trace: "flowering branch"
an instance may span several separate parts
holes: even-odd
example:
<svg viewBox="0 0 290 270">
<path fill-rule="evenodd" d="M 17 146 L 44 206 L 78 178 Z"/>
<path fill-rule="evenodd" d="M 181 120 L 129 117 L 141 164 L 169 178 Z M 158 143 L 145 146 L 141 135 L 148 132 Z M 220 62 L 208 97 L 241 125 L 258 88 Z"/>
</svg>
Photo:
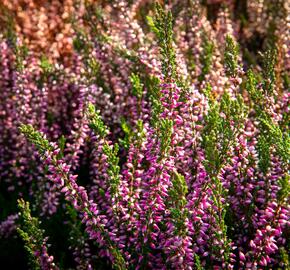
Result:
<svg viewBox="0 0 290 270">
<path fill-rule="evenodd" d="M 53 256 L 48 255 L 47 250 L 47 238 L 44 238 L 44 231 L 40 227 L 40 223 L 38 219 L 31 216 L 31 212 L 30 210 L 29 203 L 24 201 L 23 199 L 18 199 L 18 206 L 20 211 L 19 216 L 21 223 L 20 227 L 16 228 L 19 234 L 25 243 L 25 248 L 29 255 L 29 260 L 30 266 L 34 269 L 38 269 L 49 270 L 58 269 L 58 268 L 53 261 Z"/>
<path fill-rule="evenodd" d="M 72 204 L 77 211 L 81 212 L 84 216 L 82 221 L 86 226 L 86 230 L 92 239 L 96 239 L 101 246 L 105 246 L 109 252 L 109 258 L 113 261 L 114 269 L 126 269 L 124 260 L 116 245 L 104 228 L 105 226 L 105 221 L 101 219 L 102 217 L 98 214 L 97 207 L 93 202 L 88 200 L 87 191 L 82 187 L 77 185 L 76 180 L 76 176 L 70 174 L 70 169 L 69 165 L 65 164 L 63 160 L 58 158 L 58 155 L 60 151 L 56 144 L 50 143 L 43 134 L 37 131 L 30 125 L 21 125 L 20 130 L 27 138 L 31 142 L 36 146 L 39 152 L 52 173 L 50 180 L 54 182 L 65 196 L 66 200 Z"/>
</svg>

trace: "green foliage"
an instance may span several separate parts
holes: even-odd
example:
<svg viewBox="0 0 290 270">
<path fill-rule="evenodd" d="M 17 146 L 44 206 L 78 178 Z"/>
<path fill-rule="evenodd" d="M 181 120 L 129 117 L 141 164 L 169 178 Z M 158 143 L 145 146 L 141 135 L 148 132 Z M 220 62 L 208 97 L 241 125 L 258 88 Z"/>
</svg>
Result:
<svg viewBox="0 0 290 270">
<path fill-rule="evenodd" d="M 64 152 L 66 141 L 66 139 L 64 135 L 62 135 L 59 139 L 58 141 L 58 145 L 60 149 L 59 158 L 63 158 L 64 156 Z"/>
<path fill-rule="evenodd" d="M 86 62 L 86 64 L 88 69 L 87 73 L 88 71 L 88 78 L 93 78 L 93 79 L 98 77 L 99 75 L 100 69 L 100 65 L 95 58 L 91 57 L 89 57 Z"/>
<path fill-rule="evenodd" d="M 281 269 L 286 269 L 286 270 L 290 269 L 290 265 L 289 254 L 285 248 L 283 247 L 282 247 L 278 250 L 280 250 L 281 262 L 280 266 L 281 265 L 284 267 Z"/>
<path fill-rule="evenodd" d="M 151 124 L 155 127 L 158 122 L 160 114 L 162 111 L 163 107 L 160 101 L 161 94 L 160 93 L 160 89 L 159 84 L 160 86 L 160 81 L 157 77 L 151 76 L 148 79 L 147 77 L 146 86 L 148 89 L 149 98 L 152 105 L 151 112 L 152 112 L 151 119 Z"/>
<path fill-rule="evenodd" d="M 289 199 L 290 191 L 290 178 L 289 174 L 286 174 L 285 176 L 280 179 L 279 179 L 278 183 L 280 187 L 280 189 L 278 193 L 278 200 L 280 203 L 284 203 L 285 200 Z"/>
<path fill-rule="evenodd" d="M 238 45 L 231 36 L 227 35 L 226 38 L 225 50 L 224 57 L 224 62 L 225 66 L 226 74 L 231 77 L 235 77 L 237 76 L 238 68 L 238 63 L 239 47 Z"/>
<path fill-rule="evenodd" d="M 176 208 L 180 208 L 181 209 L 186 205 L 187 201 L 186 202 L 186 197 L 188 190 L 188 189 L 184 176 L 177 172 L 173 172 L 172 183 L 172 187 L 169 192 L 170 197 L 173 199 L 173 204 Z"/>
<path fill-rule="evenodd" d="M 206 124 L 202 133 L 202 140 L 205 151 L 205 161 L 204 165 L 208 173 L 213 176 L 218 174 L 222 166 L 228 157 L 228 152 L 229 148 L 234 142 L 235 135 L 242 126 L 245 116 L 245 112 L 246 112 L 242 97 L 240 96 L 236 99 L 232 100 L 226 92 L 222 98 L 220 102 L 215 102 L 211 104 L 210 109 L 208 113 L 205 118 Z"/>
<path fill-rule="evenodd" d="M 184 176 L 176 172 L 173 172 L 172 181 L 172 187 L 169 191 L 169 205 L 172 219 L 175 225 L 175 234 L 178 235 L 186 235 L 187 231 L 186 224 L 185 226 L 185 221 L 188 215 L 188 211 L 185 207 L 187 203 L 186 196 L 188 192 L 188 189 Z"/>
<path fill-rule="evenodd" d="M 212 59 L 214 51 L 214 43 L 209 40 L 205 33 L 204 33 L 202 46 L 203 50 L 200 61 L 201 63 L 202 68 L 201 69 L 201 73 L 198 78 L 198 79 L 200 82 L 204 80 L 206 75 L 209 74 L 212 64 Z"/>
<path fill-rule="evenodd" d="M 271 49 L 262 54 L 263 64 L 263 88 L 266 94 L 273 94 L 273 92 L 275 84 L 276 77 L 275 74 L 275 69 L 276 61 L 277 51 L 275 48 L 271 48 Z"/>
<path fill-rule="evenodd" d="M 263 173 L 266 173 L 268 168 L 270 165 L 271 149 L 275 149 L 277 153 L 281 158 L 283 162 L 286 167 L 289 162 L 290 150 L 290 142 L 289 135 L 281 129 L 278 123 L 274 123 L 271 117 L 265 110 L 265 95 L 269 96 L 273 95 L 273 89 L 275 81 L 275 51 L 271 50 L 266 52 L 264 56 L 263 83 L 263 88 L 260 90 L 258 87 L 258 80 L 256 75 L 252 71 L 248 71 L 247 77 L 246 88 L 253 102 L 253 106 L 257 115 L 256 117 L 258 121 L 259 125 L 260 134 L 258 140 L 259 167 Z M 288 130 L 287 126 L 285 130 Z"/>
<path fill-rule="evenodd" d="M 162 58 L 162 72 L 164 75 L 166 80 L 172 79 L 176 79 L 176 57 L 175 52 L 173 46 L 173 32 L 172 19 L 172 15 L 170 11 L 166 12 L 159 4 L 156 4 L 155 9 L 155 14 L 154 18 L 147 16 L 147 20 L 148 24 L 153 32 L 155 33 Z"/>
<path fill-rule="evenodd" d="M 78 29 L 76 32 L 76 37 L 73 41 L 73 46 L 75 50 L 79 53 L 81 53 L 87 56 L 90 53 L 91 49 L 91 45 L 85 32 L 83 31 L 85 30 Z"/>
<path fill-rule="evenodd" d="M 109 165 L 107 170 L 110 180 L 109 180 L 111 196 L 114 197 L 118 195 L 118 191 L 120 183 L 120 174 L 119 160 L 118 155 L 119 147 L 117 143 L 112 147 L 106 142 L 103 147 L 103 151 L 104 153 L 107 157 L 107 161 Z"/>
<path fill-rule="evenodd" d="M 157 3 L 155 7 L 155 17 L 153 18 L 147 15 L 147 20 L 151 30 L 155 33 L 162 58 L 161 60 L 162 64 L 162 72 L 165 78 L 165 82 L 169 82 L 177 78 L 176 67 L 176 57 L 175 52 L 173 46 L 173 34 L 172 15 L 170 11 L 167 12 Z M 173 126 L 173 122 L 171 120 L 165 119 L 160 120 L 159 117 L 162 111 L 163 107 L 160 101 L 161 96 L 159 86 L 159 80 L 155 77 L 151 78 L 152 86 L 150 93 L 151 97 L 152 107 L 152 123 L 159 129 L 160 135 L 160 148 L 161 156 L 165 155 L 169 148 L 171 142 L 171 138 Z"/>
<path fill-rule="evenodd" d="M 129 149 L 133 134 L 133 132 L 130 126 L 122 116 L 121 121 L 121 125 L 122 131 L 123 131 L 125 135 L 123 139 L 119 138 L 119 142 L 125 149 Z"/>
<path fill-rule="evenodd" d="M 38 87 L 41 88 L 43 87 L 44 82 L 47 82 L 49 78 L 53 76 L 55 80 L 59 74 L 58 75 L 59 70 L 55 69 L 53 65 L 54 64 L 51 64 L 48 58 L 44 55 L 43 54 L 40 58 L 40 61 L 41 75 L 38 81 Z M 50 119 L 49 120 L 50 122 Z"/>
<path fill-rule="evenodd" d="M 133 96 L 137 97 L 138 100 L 140 100 L 142 99 L 143 91 L 143 86 L 140 80 L 140 77 L 136 74 L 132 73 L 130 77 L 130 79 L 132 86 L 132 92 Z"/>
<path fill-rule="evenodd" d="M 270 147 L 271 145 L 268 140 L 264 135 L 260 135 L 258 139 L 257 150 L 258 148 L 259 160 L 259 167 L 261 171 L 265 174 L 266 174 L 268 169 L 270 165 L 271 158 L 270 153 Z"/>
<path fill-rule="evenodd" d="M 139 142 L 143 140 L 145 135 L 144 131 L 143 122 L 142 120 L 138 120 L 134 129 L 128 124 L 124 118 L 121 118 L 121 127 L 125 135 L 123 139 L 119 138 L 119 142 L 124 148 L 128 150 L 131 144 Z"/>
<path fill-rule="evenodd" d="M 208 101 L 210 105 L 213 104 L 214 100 L 214 98 L 212 92 L 212 87 L 209 82 L 208 84 L 207 82 L 205 89 L 203 89 L 203 92 L 205 96 L 206 96 Z"/>
<path fill-rule="evenodd" d="M 18 207 L 20 211 L 19 215 L 21 224 L 17 229 L 17 231 L 25 244 L 24 246 L 28 254 L 29 258 L 29 262 L 31 269 L 41 269 L 41 265 L 36 254 L 37 252 L 40 256 L 44 238 L 44 231 L 40 227 L 40 221 L 36 218 L 31 216 L 31 212 L 30 210 L 29 203 L 24 201 L 23 199 L 18 199 Z"/>
<path fill-rule="evenodd" d="M 203 270 L 204 269 L 201 264 L 200 257 L 196 254 L 194 254 L 195 264 L 196 270 Z"/>
<path fill-rule="evenodd" d="M 290 79 L 289 74 L 285 73 L 281 76 L 283 77 L 283 81 L 284 87 L 285 89 L 289 89 L 290 87 Z"/>
<path fill-rule="evenodd" d="M 274 145 L 278 154 L 286 165 L 289 162 L 290 152 L 290 138 L 288 134 L 284 134 L 278 125 L 274 123 L 271 119 L 264 114 L 259 118 L 261 125 L 262 129 L 267 135 L 267 140 L 273 145 Z"/>
<path fill-rule="evenodd" d="M 114 257 L 113 268 L 113 269 L 118 270 L 125 270 L 127 269 L 125 261 L 119 249 L 117 248 L 112 248 L 111 251 L 112 256 Z"/>
<path fill-rule="evenodd" d="M 14 49 L 15 57 L 15 65 L 17 70 L 22 71 L 24 70 L 24 61 L 28 54 L 28 49 L 25 45 L 21 45 L 15 44 Z"/>
<path fill-rule="evenodd" d="M 98 111 L 96 111 L 96 109 L 94 105 L 90 103 L 88 106 L 86 113 L 87 116 L 89 120 L 89 124 L 90 128 L 94 130 L 94 132 L 103 138 L 110 133 L 107 127 L 102 120 L 102 119 Z"/>
<path fill-rule="evenodd" d="M 218 137 L 223 137 L 223 133 L 221 132 L 223 119 L 220 117 L 218 104 L 214 104 L 211 108 L 206 117 L 207 124 L 204 129 L 203 134 L 203 143 L 205 147 L 205 151 L 206 157 L 205 164 L 204 164 L 207 171 L 211 173 L 213 172 L 217 172 L 220 167 L 219 151 L 218 146 L 218 142 L 222 140 Z M 224 139 L 223 142 L 227 142 Z"/>
<path fill-rule="evenodd" d="M 144 124 L 142 120 L 140 118 L 137 122 L 136 127 L 136 132 L 134 134 L 135 139 L 141 141 L 144 139 L 145 135 L 144 128 Z"/>
<path fill-rule="evenodd" d="M 44 74 L 50 74 L 53 70 L 53 65 L 50 63 L 48 58 L 44 55 L 42 55 L 40 59 L 40 67 L 42 70 Z"/>
<path fill-rule="evenodd" d="M 223 259 L 227 262 L 229 261 L 230 247 L 230 242 L 227 235 L 227 227 L 225 223 L 225 214 L 226 216 L 228 206 L 222 202 L 222 198 L 226 195 L 226 193 L 219 178 L 219 174 L 223 166 L 224 166 L 230 161 L 231 153 L 229 152 L 231 148 L 235 143 L 235 139 L 239 131 L 242 127 L 246 116 L 246 108 L 240 95 L 235 99 L 231 99 L 229 95 L 225 93 L 220 101 L 211 102 L 209 111 L 205 118 L 205 126 L 202 135 L 202 142 L 205 152 L 205 158 L 204 165 L 211 181 L 209 184 L 213 193 L 212 199 L 218 211 L 212 213 L 216 220 L 221 232 L 215 232 L 216 236 L 219 241 L 223 243 L 222 247 L 216 245 L 213 249 L 213 253 L 220 254 L 222 248 L 224 250 Z"/>
<path fill-rule="evenodd" d="M 29 141 L 35 145 L 38 150 L 40 154 L 44 154 L 46 150 L 47 151 L 52 151 L 53 149 L 53 148 L 43 134 L 36 130 L 34 128 L 32 125 L 29 125 L 21 124 L 19 129 L 21 133 L 25 135 L 25 136 Z"/>
<path fill-rule="evenodd" d="M 168 119 L 162 119 L 159 121 L 160 141 L 160 157 L 164 157 L 168 152 L 170 148 L 172 134 L 173 132 L 173 121 Z"/>
<path fill-rule="evenodd" d="M 258 88 L 258 82 L 257 77 L 251 69 L 249 71 L 248 69 L 247 75 L 246 88 L 251 98 L 256 105 L 260 103 L 263 99 L 263 95 L 261 91 Z"/>
</svg>

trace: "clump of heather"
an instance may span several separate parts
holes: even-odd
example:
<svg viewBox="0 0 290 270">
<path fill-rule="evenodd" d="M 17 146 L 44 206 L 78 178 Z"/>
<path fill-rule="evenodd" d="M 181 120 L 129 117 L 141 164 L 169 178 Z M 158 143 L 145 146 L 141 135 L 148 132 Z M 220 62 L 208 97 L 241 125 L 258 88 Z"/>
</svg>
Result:
<svg viewBox="0 0 290 270">
<path fill-rule="evenodd" d="M 10 26 L 0 36 L 0 87 L 2 95 L 0 102 L 0 195 L 1 208 L 0 239 L 21 247 L 19 253 L 26 257 L 27 267 L 37 269 L 289 269 L 289 146 L 289 56 L 287 52 L 288 42 L 285 32 L 289 7 L 281 1 L 213 1 L 170 1 L 163 5 L 149 1 L 95 2 L 89 1 L 74 3 L 80 13 L 70 10 L 74 50 L 65 61 L 36 53 L 15 34 Z"/>
</svg>

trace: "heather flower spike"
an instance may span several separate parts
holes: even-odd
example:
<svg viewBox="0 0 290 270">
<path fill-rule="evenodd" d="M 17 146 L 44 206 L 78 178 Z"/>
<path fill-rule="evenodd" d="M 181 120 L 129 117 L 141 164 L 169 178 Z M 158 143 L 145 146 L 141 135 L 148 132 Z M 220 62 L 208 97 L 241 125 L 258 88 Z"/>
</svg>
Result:
<svg viewBox="0 0 290 270">
<path fill-rule="evenodd" d="M 49 270 L 54 269 L 58 269 L 58 268 L 53 261 L 55 259 L 47 253 L 47 238 L 44 237 L 44 231 L 40 227 L 40 223 L 38 219 L 32 216 L 31 217 L 31 212 L 30 208 L 29 203 L 24 201 L 23 199 L 18 199 L 18 207 L 20 211 L 19 216 L 20 221 L 20 225 L 17 230 L 22 239 L 25 243 L 25 248 L 29 256 L 30 266 L 34 269 L 44 269 Z"/>
<path fill-rule="evenodd" d="M 175 52 L 173 46 L 173 40 L 172 15 L 170 11 L 165 11 L 159 4 L 155 4 L 155 14 L 154 18 L 147 16 L 147 21 L 152 31 L 155 33 L 160 51 L 162 62 L 162 72 L 166 80 L 172 79 L 176 78 L 176 59 Z"/>
<path fill-rule="evenodd" d="M 125 269 L 125 262 L 120 252 L 104 228 L 105 224 L 101 223 L 103 222 L 98 214 L 97 206 L 91 201 L 89 201 L 87 193 L 84 187 L 78 186 L 76 182 L 76 176 L 70 174 L 70 166 L 64 163 L 63 159 L 58 159 L 58 155 L 60 151 L 56 144 L 50 143 L 45 138 L 43 134 L 35 130 L 32 126 L 26 125 L 22 125 L 20 129 L 22 133 L 26 136 L 28 140 L 34 144 L 45 161 L 52 173 L 51 179 L 65 195 L 67 201 L 71 203 L 77 211 L 80 211 L 84 216 L 82 222 L 85 223 L 87 232 L 89 233 L 90 237 L 98 239 L 100 245 L 107 241 L 109 252 L 107 256 L 111 258 L 115 269 Z M 118 169 L 114 167 L 112 170 L 112 177 L 114 177 L 113 173 Z M 113 181 L 113 195 L 115 190 Z M 118 150 L 115 149 L 113 153 L 114 153 Z"/>
</svg>

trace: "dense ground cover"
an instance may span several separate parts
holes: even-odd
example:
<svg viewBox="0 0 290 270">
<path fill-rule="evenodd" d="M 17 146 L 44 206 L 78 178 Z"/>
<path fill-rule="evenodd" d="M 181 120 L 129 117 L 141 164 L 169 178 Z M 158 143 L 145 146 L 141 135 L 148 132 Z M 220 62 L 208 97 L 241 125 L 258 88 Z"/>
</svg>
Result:
<svg viewBox="0 0 290 270">
<path fill-rule="evenodd" d="M 49 5 L 41 1 L 4 1 L 0 5 L 0 210 L 0 263 L 9 269 L 289 269 L 289 100 L 289 71 L 290 65 L 289 42 L 289 7 L 286 2 L 270 0 L 258 1 L 166 1 L 158 4 L 151 1 L 63 1 L 51 1 Z"/>
</svg>

